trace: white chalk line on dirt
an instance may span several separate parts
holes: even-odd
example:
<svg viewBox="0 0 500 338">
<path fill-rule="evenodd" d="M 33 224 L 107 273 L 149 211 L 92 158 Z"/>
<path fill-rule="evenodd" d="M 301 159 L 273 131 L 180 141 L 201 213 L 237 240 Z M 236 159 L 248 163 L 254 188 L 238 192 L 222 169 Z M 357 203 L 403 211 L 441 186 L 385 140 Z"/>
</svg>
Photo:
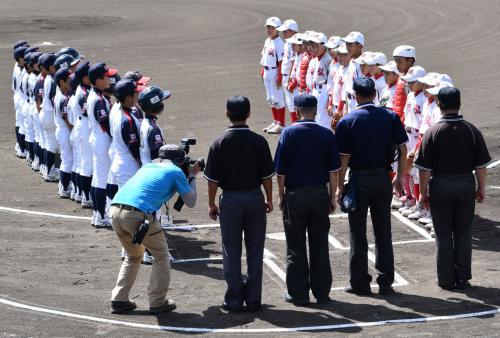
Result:
<svg viewBox="0 0 500 338">
<path fill-rule="evenodd" d="M 425 238 L 429 240 L 433 240 L 432 236 L 430 235 L 428 231 L 427 231 L 421 227 L 415 224 L 403 216 L 398 212 L 393 210 L 392 215 L 394 216 L 403 223 L 415 231 L 420 234 Z"/>
<path fill-rule="evenodd" d="M 409 324 L 462 319 L 469 318 L 489 316 L 495 316 L 500 312 L 499 308 L 484 311 L 464 313 L 452 315 L 422 317 L 363 322 L 355 322 L 340 324 L 292 327 L 288 328 L 284 327 L 264 328 L 223 328 L 225 329 L 211 328 L 181 327 L 151 324 L 104 318 L 90 315 L 79 314 L 65 311 L 46 308 L 17 302 L 0 297 L 0 304 L 16 308 L 63 317 L 101 323 L 111 324 L 128 327 L 153 330 L 195 333 L 262 333 L 285 332 L 318 331 L 327 331 L 351 328 L 357 328 L 372 327 L 396 324 Z"/>
<path fill-rule="evenodd" d="M 496 160 L 498 161 L 495 161 L 491 163 L 485 168 L 490 169 L 494 168 L 500 164 L 500 160 Z"/>
</svg>

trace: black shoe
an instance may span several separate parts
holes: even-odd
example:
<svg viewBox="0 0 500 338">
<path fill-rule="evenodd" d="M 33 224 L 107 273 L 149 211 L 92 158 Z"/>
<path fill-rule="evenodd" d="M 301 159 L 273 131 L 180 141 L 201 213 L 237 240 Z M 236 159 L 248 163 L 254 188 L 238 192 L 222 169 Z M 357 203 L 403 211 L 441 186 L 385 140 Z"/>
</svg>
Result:
<svg viewBox="0 0 500 338">
<path fill-rule="evenodd" d="M 233 307 L 229 305 L 225 302 L 223 302 L 221 308 L 222 306 L 222 309 L 231 313 L 239 313 L 243 312 L 243 307 Z"/>
<path fill-rule="evenodd" d="M 472 286 L 469 282 L 468 280 L 458 280 L 455 284 L 455 288 L 461 290 L 463 290 L 470 289 Z"/>
<path fill-rule="evenodd" d="M 372 294 L 371 290 L 369 287 L 368 289 L 354 288 L 350 285 L 348 285 L 344 290 L 345 292 L 358 295 L 359 296 L 371 296 Z"/>
<path fill-rule="evenodd" d="M 389 286 L 390 287 L 379 287 L 379 291 L 378 294 L 382 296 L 389 295 L 396 293 L 396 292 L 393 287 Z"/>
<path fill-rule="evenodd" d="M 329 297 L 325 297 L 327 298 L 321 298 L 317 299 L 317 304 L 326 304 L 331 302 L 333 300 Z"/>
<path fill-rule="evenodd" d="M 135 303 L 130 301 L 111 301 L 111 313 L 114 314 L 119 314 L 131 311 L 133 310 L 137 307 Z"/>
<path fill-rule="evenodd" d="M 308 298 L 304 299 L 298 299 L 294 298 L 287 293 L 285 296 L 285 302 L 293 304 L 297 306 L 306 306 L 310 304 L 310 300 Z"/>
<path fill-rule="evenodd" d="M 450 291 L 455 289 L 455 285 L 453 284 L 438 284 L 439 287 L 444 290 Z"/>
<path fill-rule="evenodd" d="M 262 307 L 261 302 L 251 302 L 246 304 L 246 311 L 249 312 L 255 312 L 259 311 Z"/>
<path fill-rule="evenodd" d="M 162 305 L 158 307 L 150 307 L 149 312 L 151 314 L 157 314 L 165 312 L 170 312 L 176 309 L 176 305 L 174 301 L 170 300 L 165 300 L 163 304 L 164 305 Z"/>
</svg>

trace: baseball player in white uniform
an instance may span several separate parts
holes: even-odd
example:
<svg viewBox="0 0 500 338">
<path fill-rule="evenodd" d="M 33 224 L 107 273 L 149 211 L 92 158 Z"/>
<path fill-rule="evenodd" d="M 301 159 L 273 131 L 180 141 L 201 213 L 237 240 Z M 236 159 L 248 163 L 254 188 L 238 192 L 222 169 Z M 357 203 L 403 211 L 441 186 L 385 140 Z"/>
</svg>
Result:
<svg viewBox="0 0 500 338">
<path fill-rule="evenodd" d="M 283 34 L 283 39 L 285 40 L 284 47 L 284 55 L 282 60 L 281 67 L 282 81 L 281 86 L 284 90 L 285 100 L 286 106 L 288 109 L 291 119 L 292 123 L 297 120 L 294 103 L 293 101 L 295 96 L 293 91 L 288 91 L 288 84 L 293 66 L 295 61 L 296 55 L 291 43 L 290 39 L 297 34 L 298 30 L 298 26 L 295 20 L 289 19 L 285 20 L 281 26 L 276 29 Z M 274 129 L 267 131 L 270 133 L 275 133 Z"/>
<path fill-rule="evenodd" d="M 374 80 L 376 89 L 376 96 L 374 102 L 377 106 L 380 102 L 381 96 L 386 84 L 384 73 L 380 67 L 387 64 L 387 59 L 384 53 L 378 52 L 373 52 L 365 58 L 365 63 L 367 68 L 367 72 L 372 79 Z"/>
<path fill-rule="evenodd" d="M 73 150 L 71 145 L 70 136 L 71 130 L 73 127 L 70 123 L 68 117 L 68 103 L 71 92 L 71 85 L 70 80 L 71 71 L 67 68 L 61 68 L 55 73 L 54 80 L 59 89 L 59 93 L 55 96 L 54 105 L 55 109 L 54 122 L 56 126 L 56 138 L 59 144 L 59 148 L 61 153 L 60 178 L 59 185 L 59 193 L 60 198 L 70 198 L 72 190 L 71 175 L 73 164 Z"/>
<path fill-rule="evenodd" d="M 337 55 L 339 67 L 335 73 L 333 79 L 332 89 L 331 91 L 330 98 L 331 115 L 333 116 L 332 123 L 332 128 L 335 129 L 338 122 L 346 113 L 345 101 L 343 101 L 342 96 L 344 91 L 344 87 L 346 80 L 348 76 L 348 68 L 350 60 L 350 57 L 344 42 L 340 46 L 335 49 Z"/>
<path fill-rule="evenodd" d="M 33 92 L 36 76 L 33 72 L 31 61 L 31 56 L 38 51 L 38 48 L 28 48 L 24 57 L 25 63 L 25 72 L 22 79 L 21 90 L 24 102 L 23 111 L 23 120 L 25 139 L 26 146 L 28 152 L 26 158 L 28 165 L 31 167 L 34 161 L 35 141 L 35 130 L 32 111 L 33 107 L 32 100 Z"/>
<path fill-rule="evenodd" d="M 328 80 L 327 80 L 328 102 L 327 109 L 330 116 L 333 116 L 332 95 L 334 84 L 334 79 L 337 71 L 341 66 L 338 59 L 337 49 L 342 43 L 342 39 L 338 36 L 331 36 L 325 46 L 328 50 L 329 53 L 332 58 L 332 62 L 330 63 Z"/>
<path fill-rule="evenodd" d="M 315 56 L 314 61 L 315 65 L 312 80 L 312 95 L 316 97 L 318 103 L 317 106 L 316 122 L 320 125 L 326 128 L 331 128 L 331 117 L 328 113 L 327 109 L 329 96 L 328 97 L 327 82 L 329 77 L 330 65 L 332 61 L 332 58 L 328 52 L 325 45 L 328 41 L 327 37 L 322 33 L 316 33 L 310 37 L 311 45 L 311 51 Z"/>
<path fill-rule="evenodd" d="M 272 109 L 273 121 L 270 125 L 263 129 L 264 132 L 280 133 L 285 123 L 285 105 L 282 86 L 281 64 L 284 54 L 284 44 L 276 29 L 281 26 L 281 20 L 277 17 L 271 17 L 266 20 L 266 25 L 268 37 L 265 41 L 261 54 L 261 59 L 260 63 L 262 67 L 261 72 L 267 96 L 267 101 Z"/>
<path fill-rule="evenodd" d="M 54 99 L 56 92 L 56 85 L 53 79 L 56 71 L 54 64 L 56 58 L 55 54 L 50 53 L 44 59 L 43 66 L 47 72 L 44 82 L 42 109 L 40 113 L 40 119 L 45 135 L 46 157 L 46 168 L 44 174 L 44 180 L 47 182 L 59 182 L 59 175 L 58 170 L 54 167 L 56 154 L 58 151 L 58 144 L 55 135 L 54 112 Z"/>
<path fill-rule="evenodd" d="M 91 145 L 93 157 L 93 172 L 91 192 L 93 209 L 95 213 L 94 222 L 94 226 L 99 227 L 111 227 L 110 219 L 105 211 L 106 207 L 106 189 L 109 171 L 111 165 L 108 151 L 111 143 L 109 116 L 110 107 L 108 102 L 103 96 L 103 90 L 109 88 L 109 77 L 117 73 L 116 69 L 110 69 L 103 63 L 98 63 L 90 66 L 88 74 L 92 87 L 87 99 L 87 108 L 90 131 L 90 136 L 89 140 Z"/>
<path fill-rule="evenodd" d="M 36 104 L 37 94 L 37 84 L 39 80 L 40 73 L 38 64 L 38 60 L 42 53 L 38 52 L 34 52 L 31 57 L 30 62 L 32 68 L 32 72 L 29 78 L 29 90 L 31 110 L 31 117 L 33 125 L 34 133 L 34 139 L 35 139 L 33 148 L 34 156 L 33 161 L 31 166 L 34 171 L 38 171 L 40 167 L 40 149 L 41 135 L 40 131 L 41 127 L 38 116 L 37 103 Z"/>
<path fill-rule="evenodd" d="M 42 54 L 38 60 L 38 64 L 40 71 L 40 73 L 37 78 L 35 88 L 34 87 L 35 102 L 37 113 L 35 120 L 36 125 L 38 129 L 39 139 L 39 148 L 38 152 L 39 160 L 39 172 L 42 176 L 46 171 L 46 163 L 47 157 L 46 140 L 45 131 L 42 125 L 41 121 L 41 117 L 43 108 L 44 86 L 45 79 L 48 73 L 46 69 L 42 66 L 45 58 L 49 55 L 47 54 Z"/>
<path fill-rule="evenodd" d="M 348 76 L 344 85 L 343 88 L 342 100 L 344 101 L 347 108 L 347 112 L 354 110 L 357 104 L 355 97 L 354 98 L 353 83 L 354 79 L 358 78 L 362 76 L 360 65 L 353 61 L 361 55 L 365 44 L 365 39 L 363 34 L 359 32 L 354 31 L 349 33 L 346 37 L 341 39 L 346 43 L 346 47 L 348 51 L 351 58 L 348 69 Z"/>
<path fill-rule="evenodd" d="M 379 67 L 382 71 L 384 75 L 384 80 L 386 84 L 382 90 L 380 95 L 378 104 L 382 107 L 392 110 L 394 102 L 393 101 L 396 89 L 396 85 L 399 79 L 399 74 L 396 63 L 395 61 L 391 61 L 386 64 Z"/>
<path fill-rule="evenodd" d="M 70 76 L 70 83 L 71 87 L 70 94 L 67 106 L 67 116 L 69 124 L 72 126 L 70 133 L 70 144 L 72 149 L 73 161 L 71 172 L 71 177 L 72 189 L 70 195 L 70 199 L 76 201 L 77 198 L 81 204 L 81 185 L 78 179 L 78 173 L 80 161 L 80 153 L 78 135 L 78 130 L 77 126 L 78 116 L 75 110 L 75 106 L 77 103 L 77 99 L 75 95 L 77 89 L 79 85 L 74 72 Z"/>
<path fill-rule="evenodd" d="M 293 108 L 294 111 L 290 111 L 291 122 L 293 123 L 297 121 L 298 119 L 297 113 L 295 112 L 294 99 L 299 93 L 299 88 L 300 66 L 304 52 L 302 46 L 302 34 L 298 33 L 293 36 L 286 41 L 291 44 L 291 46 L 295 56 L 292 65 L 290 73 L 287 84 L 285 88 L 290 98 L 290 104 L 289 109 Z"/>
<path fill-rule="evenodd" d="M 16 154 L 18 157 L 25 158 L 27 154 L 24 136 L 22 132 L 22 126 L 23 122 L 22 117 L 22 108 L 21 104 L 22 104 L 19 92 L 21 84 L 22 73 L 24 69 L 24 56 L 28 47 L 25 43 L 14 48 L 14 58 L 16 61 L 13 71 L 12 82 L 13 98 L 15 111 L 16 123 L 15 122 L 16 130 Z"/>
</svg>

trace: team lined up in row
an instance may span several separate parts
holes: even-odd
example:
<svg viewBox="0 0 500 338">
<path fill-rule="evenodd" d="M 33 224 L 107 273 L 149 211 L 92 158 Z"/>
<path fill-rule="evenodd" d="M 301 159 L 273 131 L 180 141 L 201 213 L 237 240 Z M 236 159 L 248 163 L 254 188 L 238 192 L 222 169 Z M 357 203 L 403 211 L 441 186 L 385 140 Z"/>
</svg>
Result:
<svg viewBox="0 0 500 338">
<path fill-rule="evenodd" d="M 19 157 L 25 158 L 33 170 L 40 171 L 46 182 L 59 182 L 58 194 L 62 198 L 70 198 L 85 208 L 93 208 L 92 224 L 96 227 L 111 227 L 107 212 L 110 202 L 118 190 L 140 167 L 158 157 L 158 150 L 164 143 L 162 130 L 155 121 L 164 108 L 163 102 L 171 93 L 155 86 L 144 87 L 151 80 L 136 71 L 127 72 L 121 80 L 117 70 L 108 68 L 104 63 L 90 64 L 76 49 L 69 47 L 63 48 L 56 53 L 41 53 L 37 47 L 31 47 L 23 40 L 14 45 L 14 56 L 16 63 L 14 67 L 12 85 L 16 119 L 16 152 Z M 56 168 L 56 153 L 60 153 L 60 167 Z M 111 102 L 114 95 L 116 102 Z"/>
<path fill-rule="evenodd" d="M 338 121 L 356 107 L 356 100 L 352 82 L 359 77 L 372 78 L 376 85 L 375 104 L 394 111 L 403 122 L 410 141 L 408 145 L 408 167 L 412 167 L 404 182 L 405 192 L 403 197 L 395 195 L 392 207 L 400 210 L 402 214 L 423 224 L 432 232 L 432 222 L 428 207 L 418 204 L 419 190 L 418 169 L 413 168 L 413 161 L 420 147 L 422 136 L 429 127 L 440 119 L 441 113 L 436 103 L 436 96 L 441 88 L 454 86 L 451 79 L 447 74 L 428 72 L 422 67 L 416 65 L 416 51 L 413 46 L 405 45 L 397 46 L 393 51 L 393 61 L 388 61 L 386 55 L 381 52 L 362 51 L 365 47 L 365 39 L 363 33 L 352 31 L 346 37 L 333 36 L 328 39 L 324 33 L 309 31 L 299 33 L 298 24 L 292 19 L 285 20 L 282 24 L 278 17 L 269 17 L 265 23 L 268 35 L 261 54 L 261 72 L 267 95 L 267 100 L 272 109 L 273 122 L 263 130 L 271 134 L 279 134 L 285 126 L 285 109 L 288 109 L 292 123 L 297 120 L 293 98 L 302 93 L 308 93 L 316 97 L 318 102 L 316 122 L 325 127 L 335 129 Z M 279 36 L 280 31 L 285 41 Z"/>
</svg>

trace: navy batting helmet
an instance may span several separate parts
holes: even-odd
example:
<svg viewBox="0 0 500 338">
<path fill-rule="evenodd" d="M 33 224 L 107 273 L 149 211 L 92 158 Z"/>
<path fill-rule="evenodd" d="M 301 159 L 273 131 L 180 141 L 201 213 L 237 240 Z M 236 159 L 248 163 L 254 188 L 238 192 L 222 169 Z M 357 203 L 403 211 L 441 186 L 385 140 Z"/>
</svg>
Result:
<svg viewBox="0 0 500 338">
<path fill-rule="evenodd" d="M 160 88 L 156 86 L 151 86 L 153 87 L 148 87 L 143 90 L 138 97 L 138 101 L 139 105 L 144 112 L 151 112 L 158 113 L 163 110 L 163 101 L 171 96 L 171 91 L 165 91 Z"/>
<path fill-rule="evenodd" d="M 61 49 L 55 54 L 58 56 L 58 57 L 65 54 L 71 55 L 74 59 L 80 59 L 84 57 L 84 56 L 79 54 L 78 50 L 72 47 L 65 47 Z"/>
<path fill-rule="evenodd" d="M 56 71 L 60 69 L 61 68 L 69 68 L 71 65 L 75 60 L 76 59 L 72 56 L 68 54 L 64 54 L 59 56 L 58 56 L 54 63 L 54 64 Z"/>
</svg>

